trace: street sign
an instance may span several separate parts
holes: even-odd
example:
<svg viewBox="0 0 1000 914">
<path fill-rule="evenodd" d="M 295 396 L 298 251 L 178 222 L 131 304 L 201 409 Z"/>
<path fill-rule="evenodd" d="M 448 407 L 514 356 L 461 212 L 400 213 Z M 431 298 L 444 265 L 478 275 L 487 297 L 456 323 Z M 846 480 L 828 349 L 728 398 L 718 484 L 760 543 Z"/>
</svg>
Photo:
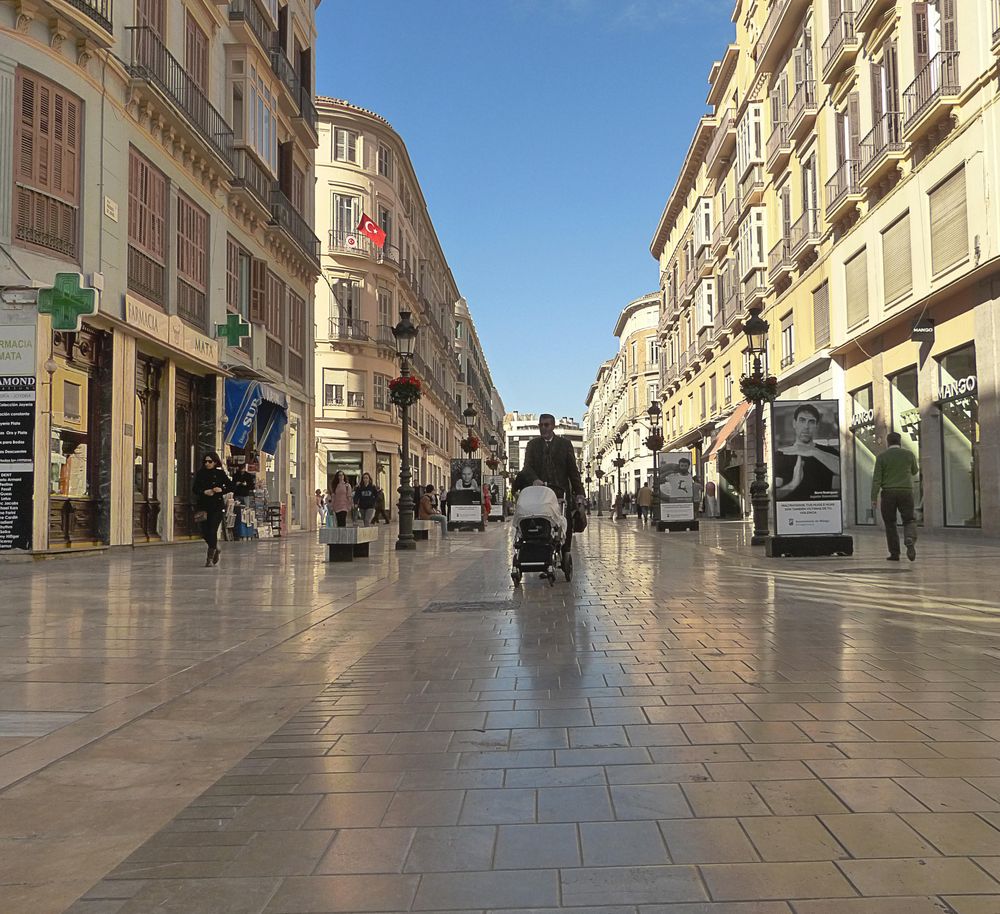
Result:
<svg viewBox="0 0 1000 914">
<path fill-rule="evenodd" d="M 228 346 L 239 346 L 242 340 L 251 336 L 251 325 L 238 314 L 234 313 L 229 313 L 225 324 L 216 324 L 216 338 L 225 339 Z"/>
<path fill-rule="evenodd" d="M 39 288 L 37 308 L 39 313 L 51 315 L 53 331 L 77 332 L 81 329 L 83 316 L 97 314 L 98 308 L 97 290 L 83 286 L 84 276 L 78 273 L 57 273 L 52 288 Z"/>
</svg>

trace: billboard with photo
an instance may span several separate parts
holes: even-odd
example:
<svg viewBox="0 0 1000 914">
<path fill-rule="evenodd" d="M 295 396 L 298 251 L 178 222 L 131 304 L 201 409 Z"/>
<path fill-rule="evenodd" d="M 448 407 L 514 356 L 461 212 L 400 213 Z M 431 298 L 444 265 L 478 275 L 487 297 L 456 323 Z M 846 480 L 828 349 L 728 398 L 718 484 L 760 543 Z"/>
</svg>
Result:
<svg viewBox="0 0 1000 914">
<path fill-rule="evenodd" d="M 696 483 L 693 476 L 694 468 L 690 450 L 660 453 L 657 473 L 660 505 L 660 520 L 668 523 L 689 521 L 694 520 Z"/>
<path fill-rule="evenodd" d="M 775 527 L 778 535 L 838 535 L 843 533 L 841 498 L 841 467 L 839 421 L 839 402 L 835 400 L 808 400 L 804 401 L 775 401 L 771 407 L 772 456 L 772 490 L 775 507 Z"/>
<path fill-rule="evenodd" d="M 447 499 L 449 520 L 455 522 L 482 523 L 482 463 L 481 459 L 463 458 L 451 459 L 450 472 L 450 483 Z"/>
<path fill-rule="evenodd" d="M 490 518 L 502 517 L 505 494 L 505 486 L 506 480 L 501 475 L 491 475 L 484 477 L 483 482 L 484 488 L 490 493 Z"/>
</svg>

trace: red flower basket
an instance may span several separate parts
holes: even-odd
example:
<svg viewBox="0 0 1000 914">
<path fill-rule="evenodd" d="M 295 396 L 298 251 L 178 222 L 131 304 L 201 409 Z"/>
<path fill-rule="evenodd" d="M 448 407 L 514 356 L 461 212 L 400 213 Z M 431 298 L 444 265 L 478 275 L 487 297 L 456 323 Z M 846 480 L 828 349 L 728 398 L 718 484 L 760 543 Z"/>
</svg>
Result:
<svg viewBox="0 0 1000 914">
<path fill-rule="evenodd" d="M 411 376 L 393 378 L 389 383 L 390 401 L 397 406 L 413 406 L 422 395 L 422 386 L 419 378 Z"/>
<path fill-rule="evenodd" d="M 468 438 L 462 440 L 461 445 L 462 450 L 467 454 L 471 454 L 480 448 L 480 440 L 475 436 L 471 436 Z"/>
</svg>

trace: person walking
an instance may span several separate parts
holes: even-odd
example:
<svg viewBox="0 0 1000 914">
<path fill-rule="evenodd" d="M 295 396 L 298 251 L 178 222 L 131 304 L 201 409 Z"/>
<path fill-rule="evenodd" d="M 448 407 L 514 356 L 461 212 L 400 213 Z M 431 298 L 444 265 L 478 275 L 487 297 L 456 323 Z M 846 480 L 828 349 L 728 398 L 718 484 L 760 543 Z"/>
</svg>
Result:
<svg viewBox="0 0 1000 914">
<path fill-rule="evenodd" d="M 913 479 L 919 472 L 915 454 L 901 446 L 901 435 L 895 431 L 887 434 L 887 449 L 876 457 L 872 482 L 872 499 L 873 511 L 878 505 L 881 491 L 881 513 L 885 526 L 885 532 L 889 553 L 887 561 L 900 561 L 900 543 L 897 525 L 897 511 L 901 517 L 904 529 L 904 541 L 907 557 L 911 562 L 916 560 L 915 544 L 918 537 L 914 511 Z"/>
<path fill-rule="evenodd" d="M 196 501 L 196 519 L 201 521 L 202 535 L 207 547 L 206 567 L 217 565 L 220 558 L 220 552 L 218 548 L 218 533 L 225 511 L 224 494 L 233 490 L 232 482 L 223 468 L 221 460 L 217 453 L 212 452 L 205 455 L 202 465 L 194 475 L 192 488 Z"/>
<path fill-rule="evenodd" d="M 637 495 L 638 516 L 640 521 L 644 521 L 649 520 L 651 511 L 653 492 L 647 481 L 640 489 Z"/>
<path fill-rule="evenodd" d="M 322 527 L 326 525 L 327 506 L 325 493 L 320 489 L 315 489 L 315 504 L 317 512 L 319 526 Z"/>
<path fill-rule="evenodd" d="M 388 513 L 387 508 L 385 491 L 380 487 L 376 486 L 376 504 L 375 523 L 377 524 L 384 518 L 386 525 L 391 524 L 391 519 Z"/>
<path fill-rule="evenodd" d="M 353 501 L 360 512 L 363 526 L 371 526 L 377 509 L 378 490 L 368 472 L 362 474 L 358 488 L 354 490 Z"/>
<path fill-rule="evenodd" d="M 420 520 L 432 520 L 437 522 L 440 526 L 443 538 L 447 536 L 447 520 L 446 516 L 435 509 L 434 503 L 435 487 L 429 483 L 424 488 L 419 501 L 417 511 L 417 518 Z"/>
<path fill-rule="evenodd" d="M 330 510 L 334 513 L 337 527 L 346 527 L 347 517 L 353 506 L 353 491 L 343 471 L 337 471 L 334 477 L 331 498 Z"/>
<path fill-rule="evenodd" d="M 624 514 L 623 510 L 624 502 L 621 491 L 616 494 L 613 508 L 614 512 L 614 519 L 619 520 L 624 519 Z"/>
</svg>

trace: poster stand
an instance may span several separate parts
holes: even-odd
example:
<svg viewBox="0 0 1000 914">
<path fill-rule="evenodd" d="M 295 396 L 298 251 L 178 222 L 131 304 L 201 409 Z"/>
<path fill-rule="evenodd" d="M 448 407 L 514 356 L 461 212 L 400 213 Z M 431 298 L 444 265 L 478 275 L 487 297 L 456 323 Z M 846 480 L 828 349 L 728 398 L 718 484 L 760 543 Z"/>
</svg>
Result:
<svg viewBox="0 0 1000 914">
<path fill-rule="evenodd" d="M 451 460 L 450 485 L 447 498 L 448 515 L 447 530 L 476 528 L 481 532 L 485 531 L 485 522 L 483 516 L 482 487 L 483 480 L 481 459 L 472 458 L 457 458 Z"/>
<path fill-rule="evenodd" d="M 695 482 L 692 471 L 694 465 L 690 451 L 664 452 L 660 458 L 660 470 L 658 474 L 657 511 L 657 532 L 699 531 L 699 523 L 695 514 Z"/>
</svg>

